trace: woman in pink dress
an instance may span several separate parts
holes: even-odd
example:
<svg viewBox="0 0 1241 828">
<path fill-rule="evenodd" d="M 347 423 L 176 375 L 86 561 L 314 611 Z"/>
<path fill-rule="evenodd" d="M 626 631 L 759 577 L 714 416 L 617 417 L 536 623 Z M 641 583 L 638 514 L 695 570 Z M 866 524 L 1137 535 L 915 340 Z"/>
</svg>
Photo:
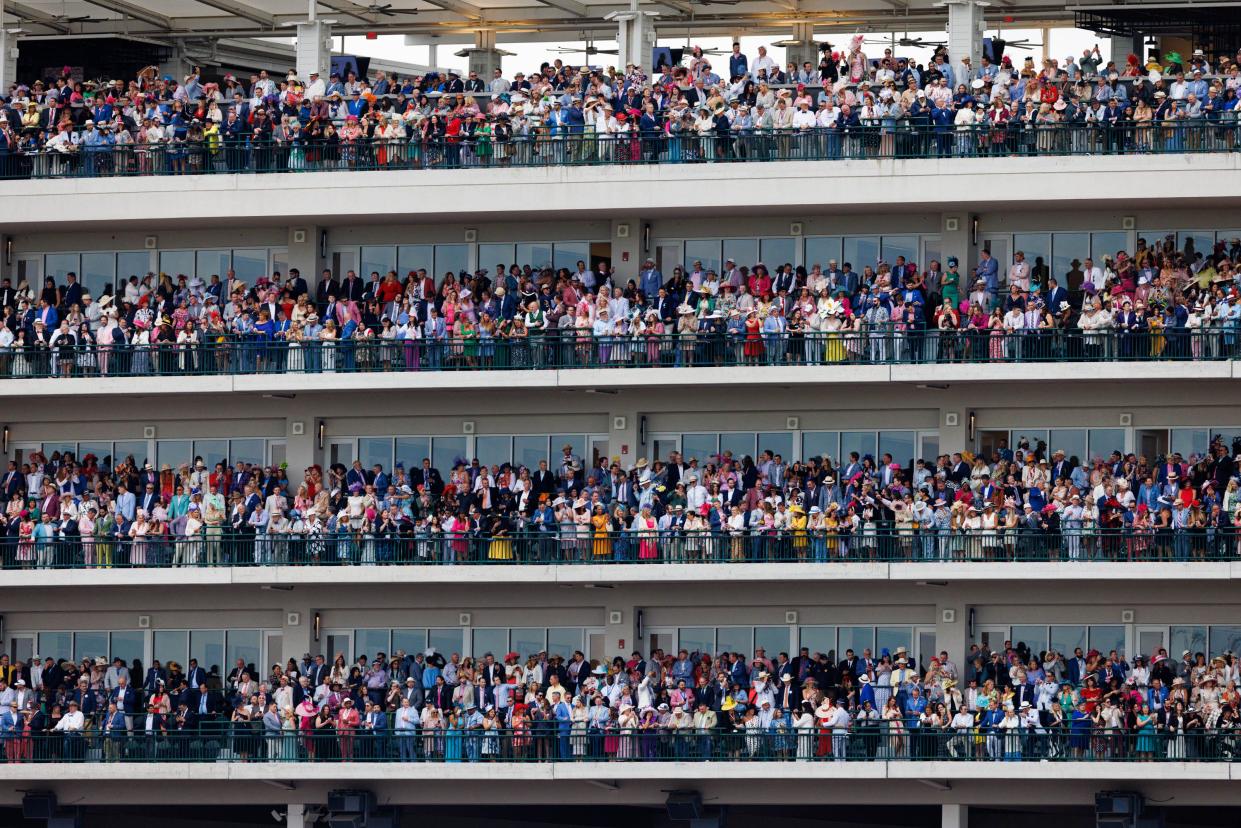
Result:
<svg viewBox="0 0 1241 828">
<path fill-rule="evenodd" d="M 658 542 L 656 532 L 656 520 L 652 517 L 650 505 L 642 506 L 640 514 L 635 520 L 639 534 L 639 560 L 650 560 L 657 559 L 659 555 Z"/>
</svg>

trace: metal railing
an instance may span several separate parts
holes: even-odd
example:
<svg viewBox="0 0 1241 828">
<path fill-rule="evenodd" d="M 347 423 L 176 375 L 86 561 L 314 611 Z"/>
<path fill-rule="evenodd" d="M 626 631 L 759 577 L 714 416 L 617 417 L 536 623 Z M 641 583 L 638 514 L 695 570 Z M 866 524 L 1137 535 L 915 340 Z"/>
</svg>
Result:
<svg viewBox="0 0 1241 828">
<path fill-rule="evenodd" d="M 801 762 L 948 761 L 971 762 L 1232 762 L 1241 754 L 1241 731 L 1233 729 L 1192 730 L 1178 734 L 1151 726 L 1138 730 L 1108 730 L 1080 724 L 1048 728 L 918 728 L 911 723 L 897 728 L 885 722 L 854 722 L 849 728 L 791 727 L 787 723 L 735 730 L 653 727 L 593 729 L 536 721 L 523 730 L 450 727 L 428 730 L 321 729 L 265 731 L 260 722 L 237 725 L 196 724 L 179 731 L 175 716 L 158 717 L 155 731 L 144 732 L 146 715 L 134 716 L 134 729 L 86 730 L 74 733 L 46 732 L 0 736 L 0 747 L 7 763 L 222 763 L 245 762 L 300 763 L 310 762 L 407 763 L 505 762 L 522 763 L 573 762 Z"/>
<path fill-rule="evenodd" d="M 10 536 L 0 539 L 0 558 L 5 569 L 158 568 L 175 567 L 198 568 L 269 566 L 421 565 L 428 566 L 474 565 L 751 564 L 778 563 L 835 564 L 843 563 L 1200 562 L 1241 560 L 1241 533 L 1235 529 L 1074 530 L 1044 531 L 1019 528 L 992 532 L 929 528 L 844 530 L 608 532 L 521 531 L 497 535 L 382 531 L 367 527 L 310 534 L 205 531 L 193 537 L 109 536 L 41 539 Z"/>
<path fill-rule="evenodd" d="M 1120 332 L 1113 329 L 1085 331 L 1077 327 L 1015 331 L 977 330 L 897 329 L 887 326 L 835 332 L 744 334 L 719 329 L 683 335 L 597 336 L 555 331 L 505 338 L 293 340 L 209 335 L 207 341 L 189 344 L 171 342 L 148 345 L 104 344 L 0 347 L 0 378 L 109 377 L 268 374 L 315 374 L 612 368 L 722 367 L 1086 362 L 1221 361 L 1241 357 L 1241 327 L 1225 326 Z"/>
<path fill-rule="evenodd" d="M 441 169 L 831 160 L 854 160 L 1129 154 L 1231 153 L 1238 150 L 1237 121 L 1196 119 L 1152 122 L 1035 124 L 1020 120 L 972 126 L 936 125 L 902 119 L 827 128 L 735 131 L 726 135 L 654 132 L 611 135 L 586 132 L 521 136 L 502 141 L 487 137 L 340 140 L 332 143 L 310 140 L 291 142 L 211 141 L 192 143 L 68 145 L 66 151 L 46 150 L 0 157 L 0 178 L 52 178 L 411 169 Z"/>
</svg>

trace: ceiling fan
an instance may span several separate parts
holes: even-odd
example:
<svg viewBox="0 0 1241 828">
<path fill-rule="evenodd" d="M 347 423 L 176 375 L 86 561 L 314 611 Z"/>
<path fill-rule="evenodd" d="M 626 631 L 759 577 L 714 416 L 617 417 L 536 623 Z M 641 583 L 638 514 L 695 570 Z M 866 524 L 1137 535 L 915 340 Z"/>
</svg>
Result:
<svg viewBox="0 0 1241 828">
<path fill-rule="evenodd" d="M 906 36 L 898 39 L 898 46 L 909 48 L 935 48 L 946 45 L 946 42 L 932 41 L 928 41 L 921 38 L 910 38 Z"/>
<path fill-rule="evenodd" d="M 1001 44 L 1006 48 L 1015 48 L 1029 50 L 1038 47 L 1042 48 L 1043 44 L 1032 42 L 1028 39 L 1021 39 L 1008 41 L 998 37 L 993 39 L 993 42 Z"/>
<path fill-rule="evenodd" d="M 559 46 L 548 50 L 560 54 L 574 54 L 581 53 L 587 56 L 599 54 L 604 54 L 615 55 L 619 54 L 619 49 L 603 49 L 587 43 L 584 47 L 575 47 Z"/>
<path fill-rule="evenodd" d="M 367 13 L 387 16 L 406 15 L 412 15 L 417 14 L 417 10 L 413 9 L 393 9 L 391 3 L 383 4 L 372 3 L 365 7 Z"/>
</svg>

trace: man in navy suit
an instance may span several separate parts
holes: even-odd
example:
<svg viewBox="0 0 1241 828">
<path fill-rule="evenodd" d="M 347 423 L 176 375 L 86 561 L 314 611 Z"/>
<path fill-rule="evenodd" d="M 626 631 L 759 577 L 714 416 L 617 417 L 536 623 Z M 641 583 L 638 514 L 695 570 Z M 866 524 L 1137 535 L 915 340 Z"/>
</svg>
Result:
<svg viewBox="0 0 1241 828">
<path fill-rule="evenodd" d="M 133 726 L 133 720 L 137 698 L 137 693 L 130 684 L 127 677 L 122 676 L 117 679 L 117 687 L 109 694 L 109 702 L 114 703 L 125 720 L 125 728 L 127 732 L 132 732 Z"/>
<path fill-rule="evenodd" d="M 207 679 L 207 671 L 198 665 L 197 659 L 190 657 L 185 679 L 189 687 L 198 687 L 205 684 Z"/>
</svg>

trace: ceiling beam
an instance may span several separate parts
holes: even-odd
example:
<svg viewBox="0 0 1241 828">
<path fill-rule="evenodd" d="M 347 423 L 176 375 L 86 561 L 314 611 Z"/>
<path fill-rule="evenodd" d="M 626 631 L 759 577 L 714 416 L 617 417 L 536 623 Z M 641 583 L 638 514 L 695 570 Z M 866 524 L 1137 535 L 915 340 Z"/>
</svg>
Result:
<svg viewBox="0 0 1241 828">
<path fill-rule="evenodd" d="M 233 0 L 194 0 L 199 3 L 263 25 L 274 28 L 276 24 L 276 19 L 274 15 L 244 3 Z"/>
<path fill-rule="evenodd" d="M 456 13 L 470 19 L 479 20 L 483 18 L 483 10 L 477 6 L 463 0 L 424 0 L 429 4 L 442 9 Z"/>
<path fill-rule="evenodd" d="M 656 5 L 661 5 L 687 15 L 691 15 L 695 12 L 689 2 L 683 2 L 683 0 L 656 0 Z"/>
<path fill-rule="evenodd" d="M 577 0 L 538 0 L 541 3 L 581 17 L 586 17 L 589 13 L 589 9 L 582 3 Z"/>
<path fill-rule="evenodd" d="M 139 21 L 145 22 L 163 30 L 171 30 L 173 26 L 173 20 L 167 16 L 130 3 L 125 0 L 85 0 L 90 4 Z"/>
<path fill-rule="evenodd" d="M 67 33 L 72 30 L 66 23 L 43 11 L 21 3 L 9 1 L 3 4 L 4 8 L 20 20 L 41 25 L 62 33 Z"/>
</svg>

